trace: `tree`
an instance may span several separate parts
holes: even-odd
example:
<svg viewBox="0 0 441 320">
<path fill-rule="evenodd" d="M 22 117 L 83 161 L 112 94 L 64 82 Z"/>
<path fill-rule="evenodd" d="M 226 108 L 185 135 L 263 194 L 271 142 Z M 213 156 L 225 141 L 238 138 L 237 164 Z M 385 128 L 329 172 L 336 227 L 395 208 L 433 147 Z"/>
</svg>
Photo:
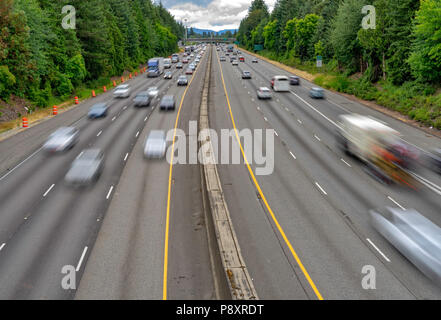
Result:
<svg viewBox="0 0 441 320">
<path fill-rule="evenodd" d="M 307 14 L 304 19 L 299 19 L 295 18 L 287 22 L 283 32 L 284 36 L 287 40 L 286 46 L 288 50 L 294 49 L 295 55 L 300 57 L 303 60 L 310 58 L 314 52 L 313 44 L 311 40 L 317 31 L 317 26 L 320 20 L 320 17 L 314 14 Z"/>
<path fill-rule="evenodd" d="M 362 69 L 362 48 L 357 35 L 358 31 L 361 27 L 361 23 L 363 16 L 361 12 L 362 7 L 365 5 L 365 0 L 345 0 L 339 8 L 332 25 L 332 30 L 330 39 L 332 43 L 337 61 L 346 68 L 349 73 Z"/>
<path fill-rule="evenodd" d="M 434 83 L 439 83 L 441 80 L 441 2 L 437 0 L 422 0 L 420 9 L 416 12 L 414 34 L 415 39 L 412 48 L 412 52 L 408 61 L 412 69 L 412 72 L 417 79 Z"/>
</svg>

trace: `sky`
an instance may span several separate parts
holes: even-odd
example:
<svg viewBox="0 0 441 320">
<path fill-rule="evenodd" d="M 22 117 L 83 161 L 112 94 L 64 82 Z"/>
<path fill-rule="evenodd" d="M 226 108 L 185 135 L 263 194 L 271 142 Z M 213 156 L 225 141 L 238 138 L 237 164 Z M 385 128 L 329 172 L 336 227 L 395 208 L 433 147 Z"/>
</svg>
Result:
<svg viewBox="0 0 441 320">
<path fill-rule="evenodd" d="M 170 13 L 174 16 L 177 21 L 181 21 L 188 27 L 194 27 L 202 29 L 208 29 L 216 31 L 227 29 L 238 29 L 241 20 L 246 16 L 252 0 L 162 0 L 163 6 L 168 9 Z M 271 11 L 276 1 L 277 0 L 265 0 L 266 3 Z M 188 19 L 186 23 L 184 21 L 184 19 Z"/>
</svg>

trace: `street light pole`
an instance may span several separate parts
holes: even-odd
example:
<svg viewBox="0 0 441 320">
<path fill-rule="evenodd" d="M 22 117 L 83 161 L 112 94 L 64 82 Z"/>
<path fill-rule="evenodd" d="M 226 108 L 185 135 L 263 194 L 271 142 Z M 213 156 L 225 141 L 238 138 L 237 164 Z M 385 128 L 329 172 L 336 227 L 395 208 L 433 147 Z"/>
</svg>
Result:
<svg viewBox="0 0 441 320">
<path fill-rule="evenodd" d="M 186 23 L 187 21 L 187 19 L 184 19 L 185 23 L 185 38 L 184 47 L 186 45 L 187 39 L 187 34 L 188 32 Z"/>
</svg>

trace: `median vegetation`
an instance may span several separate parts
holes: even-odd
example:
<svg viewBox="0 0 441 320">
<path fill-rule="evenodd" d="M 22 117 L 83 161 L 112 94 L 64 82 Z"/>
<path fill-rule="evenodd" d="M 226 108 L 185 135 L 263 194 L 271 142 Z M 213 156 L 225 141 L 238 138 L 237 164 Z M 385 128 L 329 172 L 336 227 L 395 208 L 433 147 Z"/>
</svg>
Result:
<svg viewBox="0 0 441 320">
<path fill-rule="evenodd" d="M 263 0 L 253 0 L 247 16 L 241 22 L 237 38 L 241 46 L 268 58 L 313 74 L 315 83 L 326 88 L 354 95 L 362 99 L 374 101 L 380 105 L 399 112 L 426 125 L 441 129 L 441 2 L 437 0 L 326 0 L 322 1 L 308 0 L 278 0 L 270 15 Z M 316 65 L 317 56 L 322 57 L 323 65 L 319 69 Z M 367 5 L 373 5 L 375 11 L 361 11 Z M 370 28 L 363 28 L 361 23 L 365 20 Z M 375 12 L 375 25 L 371 17 Z"/>
<path fill-rule="evenodd" d="M 56 1 L 40 0 L 0 0 L 0 122 L 10 120 L 21 115 L 25 107 L 33 111 L 70 100 L 76 95 L 80 98 L 89 96 L 91 91 L 111 83 L 112 76 L 120 76 L 126 71 L 135 71 L 150 58 L 154 56 L 166 56 L 178 50 L 177 40 L 183 37 L 185 30 L 184 26 L 176 21 L 161 4 L 153 4 L 151 0 L 60 0 Z"/>
</svg>

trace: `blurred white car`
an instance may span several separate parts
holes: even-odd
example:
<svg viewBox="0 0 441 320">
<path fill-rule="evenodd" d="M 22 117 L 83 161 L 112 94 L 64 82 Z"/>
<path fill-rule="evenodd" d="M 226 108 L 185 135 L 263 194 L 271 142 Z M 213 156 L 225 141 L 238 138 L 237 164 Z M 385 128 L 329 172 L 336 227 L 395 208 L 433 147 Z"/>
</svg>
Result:
<svg viewBox="0 0 441 320">
<path fill-rule="evenodd" d="M 82 186 L 87 185 L 97 180 L 101 174 L 103 169 L 104 163 L 104 156 L 103 152 L 99 149 L 86 149 L 79 154 L 75 159 L 65 177 L 65 182 L 70 185 L 75 186 Z"/>
<path fill-rule="evenodd" d="M 116 87 L 113 94 L 115 98 L 127 98 L 130 96 L 131 90 L 129 85 L 127 84 L 123 84 Z"/>
<path fill-rule="evenodd" d="M 150 87 L 147 89 L 148 95 L 149 93 L 150 98 L 155 98 L 159 93 L 159 89 L 156 87 Z"/>
<path fill-rule="evenodd" d="M 152 130 L 149 134 L 146 140 L 144 150 L 144 156 L 147 158 L 163 158 L 165 154 L 166 150 L 166 140 L 165 131 L 159 130 Z"/>
<path fill-rule="evenodd" d="M 43 144 L 43 149 L 48 152 L 58 152 L 67 150 L 72 148 L 77 143 L 78 139 L 79 133 L 78 129 L 71 127 L 60 127 L 48 137 L 47 141 Z"/>
<path fill-rule="evenodd" d="M 270 99 L 272 98 L 272 94 L 270 89 L 266 87 L 260 87 L 257 91 L 257 95 L 258 99 Z"/>
</svg>

